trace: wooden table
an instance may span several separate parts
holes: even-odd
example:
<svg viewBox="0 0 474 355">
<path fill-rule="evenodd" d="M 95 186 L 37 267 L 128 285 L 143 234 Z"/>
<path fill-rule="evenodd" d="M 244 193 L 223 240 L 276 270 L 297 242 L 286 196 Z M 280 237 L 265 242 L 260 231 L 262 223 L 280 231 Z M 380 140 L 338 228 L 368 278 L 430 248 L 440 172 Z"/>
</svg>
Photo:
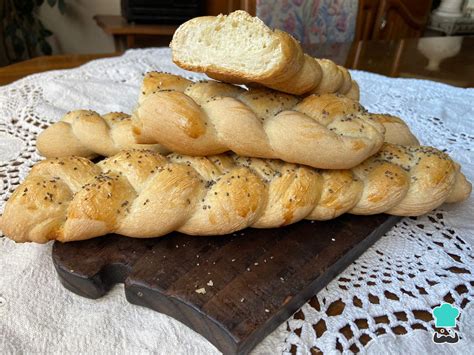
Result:
<svg viewBox="0 0 474 355">
<path fill-rule="evenodd" d="M 105 54 L 81 54 L 67 55 L 43 56 L 3 67 L 0 67 L 0 85 L 5 85 L 29 75 L 51 70 L 66 69 L 74 68 L 84 64 L 92 60 L 120 55 L 122 53 L 109 53 Z"/>
<path fill-rule="evenodd" d="M 137 43 L 137 36 L 144 37 L 148 36 L 159 37 L 152 45 L 168 45 L 178 25 L 137 24 L 127 22 L 122 16 L 104 15 L 95 15 L 94 18 L 98 26 L 102 28 L 104 32 L 113 36 L 116 51 L 123 51 L 129 48 L 134 48 Z"/>
<path fill-rule="evenodd" d="M 342 43 L 318 45 L 305 45 L 305 49 L 309 54 L 319 57 L 326 57 L 332 59 L 336 62 L 349 68 L 358 69 L 394 77 L 417 78 L 434 80 L 461 87 L 474 87 L 474 36 L 461 37 L 459 52 L 451 57 L 441 61 L 438 71 L 427 70 L 428 60 L 419 50 L 420 39 L 407 39 L 395 41 L 364 41 L 353 43 Z M 111 54 L 87 55 L 72 55 L 41 57 L 5 67 L 0 68 L 0 84 L 3 85 L 33 73 L 56 69 L 74 68 L 93 59 L 117 55 L 118 53 Z M 439 46 L 446 42 L 446 37 L 434 38 L 433 45 L 437 46 L 439 40 Z"/>
</svg>

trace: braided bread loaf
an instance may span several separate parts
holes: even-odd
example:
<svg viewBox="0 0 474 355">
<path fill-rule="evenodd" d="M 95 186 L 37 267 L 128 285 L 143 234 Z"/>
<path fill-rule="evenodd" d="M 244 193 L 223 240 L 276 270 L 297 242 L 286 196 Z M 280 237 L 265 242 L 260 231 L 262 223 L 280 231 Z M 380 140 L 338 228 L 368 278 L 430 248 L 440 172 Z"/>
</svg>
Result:
<svg viewBox="0 0 474 355">
<path fill-rule="evenodd" d="M 402 120 L 386 115 L 372 115 L 366 112 L 358 102 L 335 94 L 312 95 L 302 98 L 270 90 L 254 88 L 246 90 L 236 86 L 213 81 L 193 82 L 173 75 L 161 73 L 149 73 L 144 80 L 138 106 L 132 117 L 137 143 L 159 143 L 172 151 L 188 155 L 212 155 L 231 150 L 239 155 L 266 158 L 275 158 L 325 169 L 343 169 L 353 167 L 378 151 L 384 140 L 385 126 L 395 132 L 386 137 L 393 139 L 390 143 L 417 144 L 416 140 Z"/>
<path fill-rule="evenodd" d="M 277 30 L 273 31 L 259 19 L 251 16 L 244 11 L 236 11 L 228 15 L 210 16 L 194 18 L 181 25 L 174 34 L 171 44 L 173 60 L 178 66 L 191 71 L 203 72 L 215 79 L 226 82 L 240 84 L 259 84 L 283 92 L 299 95 L 310 93 L 340 93 L 356 100 L 359 100 L 359 89 L 357 83 L 351 79 L 349 72 L 344 68 L 327 59 L 315 59 L 304 53 L 299 43 L 290 34 Z"/>
<path fill-rule="evenodd" d="M 42 156 L 49 157 L 53 157 L 68 156 L 72 155 L 92 158 L 98 155 L 109 156 L 116 154 L 122 149 L 138 147 L 149 149 L 162 153 L 168 153 L 165 148 L 157 144 L 143 145 L 138 145 L 132 132 L 132 126 L 130 116 L 123 113 L 110 113 L 102 116 L 93 111 L 83 110 L 70 111 L 59 121 L 50 126 L 38 136 L 36 146 Z"/>
<path fill-rule="evenodd" d="M 130 116 L 123 113 L 110 113 L 102 116 L 95 112 L 86 110 L 76 110 L 68 113 L 59 121 L 53 124 L 39 135 L 37 139 L 37 147 L 41 155 L 48 157 L 68 156 L 72 155 L 92 158 L 98 155 L 109 156 L 116 154 L 120 149 L 136 148 L 151 149 L 161 153 L 168 153 L 167 149 L 158 144 L 138 144 L 137 139 L 133 137 Z M 145 76 L 139 98 L 139 104 L 151 93 L 161 90 L 176 90 L 184 93 L 187 88 L 193 86 L 193 82 L 179 76 L 163 73 L 151 72 Z M 384 114 L 371 114 L 369 118 L 385 126 L 385 142 L 406 145 L 415 145 L 419 143 L 411 133 L 407 125 L 399 118 Z M 317 108 L 321 112 L 327 111 L 330 117 L 336 113 L 334 109 L 350 114 L 365 110 L 359 104 L 345 97 L 330 95 L 338 105 L 330 105 L 325 108 L 323 100 Z M 233 91 L 235 87 L 227 84 L 217 85 L 213 81 L 210 85 L 202 86 L 207 88 L 203 95 L 210 98 L 214 95 L 222 95 L 229 91 Z M 137 137 L 139 141 L 143 141 L 143 137 Z"/>
<path fill-rule="evenodd" d="M 459 166 L 443 153 L 431 147 L 407 147 L 385 144 L 380 152 L 352 170 L 317 170 L 276 160 L 266 160 L 226 155 L 207 157 L 187 157 L 174 154 L 164 157 L 154 152 L 143 150 L 123 151 L 96 164 L 84 158 L 72 157 L 48 159 L 35 165 L 28 176 L 12 195 L 7 203 L 0 225 L 5 235 L 19 242 L 30 241 L 42 243 L 52 239 L 63 241 L 81 240 L 111 233 L 140 238 L 157 237 L 175 230 L 192 235 L 214 235 L 230 233 L 250 226 L 259 228 L 280 227 L 303 219 L 328 220 L 347 212 L 357 214 L 374 214 L 383 212 L 396 215 L 417 215 L 425 213 L 446 202 L 457 202 L 466 199 L 471 191 L 471 185 L 460 171 Z"/>
</svg>

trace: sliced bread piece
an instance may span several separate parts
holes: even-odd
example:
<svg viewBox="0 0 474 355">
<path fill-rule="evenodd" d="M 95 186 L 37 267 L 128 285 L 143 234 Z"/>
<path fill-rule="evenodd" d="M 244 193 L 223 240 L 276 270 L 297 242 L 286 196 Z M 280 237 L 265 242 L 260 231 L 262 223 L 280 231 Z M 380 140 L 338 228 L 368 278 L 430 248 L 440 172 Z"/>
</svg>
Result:
<svg viewBox="0 0 474 355">
<path fill-rule="evenodd" d="M 352 88 L 356 84 L 352 80 L 348 71 L 329 60 L 319 60 L 305 54 L 300 45 L 292 36 L 285 32 L 277 30 L 272 30 L 259 19 L 239 10 L 228 15 L 210 16 L 194 18 L 181 25 L 175 33 L 170 45 L 173 52 L 173 61 L 179 66 L 185 69 L 198 72 L 203 72 L 215 79 L 236 84 L 257 84 L 288 93 L 299 95 L 313 93 L 336 93 L 345 94 L 354 99 L 358 99 L 358 88 Z"/>
</svg>

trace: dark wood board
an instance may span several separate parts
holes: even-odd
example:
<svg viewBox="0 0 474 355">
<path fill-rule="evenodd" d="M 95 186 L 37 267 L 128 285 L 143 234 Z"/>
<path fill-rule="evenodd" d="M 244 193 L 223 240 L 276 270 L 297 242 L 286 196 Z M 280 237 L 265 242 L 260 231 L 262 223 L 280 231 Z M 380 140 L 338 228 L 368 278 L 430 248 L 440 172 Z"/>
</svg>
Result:
<svg viewBox="0 0 474 355">
<path fill-rule="evenodd" d="M 400 219 L 386 215 L 364 216 L 345 215 L 332 221 L 318 222 L 303 221 L 283 228 L 273 229 L 249 229 L 227 236 L 195 237 L 174 233 L 162 238 L 144 239 L 135 239 L 111 235 L 85 241 L 66 243 L 54 242 L 52 254 L 53 262 L 63 285 L 76 294 L 91 298 L 100 298 L 116 283 L 125 283 L 126 298 L 131 303 L 147 307 L 175 318 L 204 336 L 224 353 L 246 354 L 259 342 L 298 309 L 366 250 Z M 205 294 L 195 292 L 205 287 Z"/>
</svg>

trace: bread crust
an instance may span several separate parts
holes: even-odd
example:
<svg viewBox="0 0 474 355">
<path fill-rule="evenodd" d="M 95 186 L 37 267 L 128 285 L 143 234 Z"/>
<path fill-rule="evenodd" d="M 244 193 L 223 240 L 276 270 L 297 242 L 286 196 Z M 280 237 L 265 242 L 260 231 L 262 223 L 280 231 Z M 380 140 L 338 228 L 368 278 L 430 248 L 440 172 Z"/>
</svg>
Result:
<svg viewBox="0 0 474 355">
<path fill-rule="evenodd" d="M 216 17 L 209 16 L 194 18 L 181 25 L 176 31 L 170 44 L 174 63 L 186 70 L 205 73 L 210 77 L 225 82 L 236 84 L 243 84 L 256 83 L 280 91 L 296 95 L 301 95 L 315 93 L 337 93 L 346 94 L 351 92 L 351 97 L 358 100 L 358 89 L 351 90 L 354 83 L 348 71 L 344 68 L 327 59 L 319 60 L 306 55 L 297 40 L 286 32 L 270 29 L 259 19 L 251 16 L 244 11 L 239 10 L 227 15 L 220 15 Z M 242 68 L 234 69 L 219 63 L 208 61 L 202 64 L 192 63 L 186 58 L 194 46 L 193 55 L 198 56 L 206 51 L 205 45 L 198 46 L 195 40 L 192 48 L 187 41 L 190 33 L 196 33 L 196 28 L 202 28 L 204 33 L 212 30 L 217 24 L 233 23 L 240 31 L 246 31 L 246 37 L 256 36 L 251 33 L 252 29 L 261 31 L 272 38 L 274 43 L 278 43 L 277 50 L 280 56 L 279 61 L 271 67 L 260 73 L 253 73 Z M 231 42 L 230 37 L 224 42 Z M 206 43 L 205 39 L 197 42 Z"/>
<path fill-rule="evenodd" d="M 90 110 L 76 110 L 69 112 L 58 121 L 38 135 L 36 143 L 37 148 L 42 156 L 47 157 L 80 156 L 88 158 L 93 158 L 97 156 L 110 156 L 116 154 L 122 149 L 135 148 L 140 148 L 153 150 L 162 153 L 167 153 L 168 150 L 156 143 L 148 145 L 142 144 L 138 145 L 132 132 L 132 124 L 130 115 L 119 112 L 114 112 L 102 115 Z"/>
<path fill-rule="evenodd" d="M 235 155 L 221 155 L 205 157 L 194 157 L 172 154 L 166 157 L 155 152 L 144 150 L 126 150 L 95 164 L 85 158 L 67 157 L 48 159 L 36 164 L 22 184 L 14 192 L 7 203 L 0 225 L 2 232 L 8 237 L 19 242 L 31 241 L 41 243 L 55 239 L 63 242 L 87 239 L 110 233 L 115 233 L 138 238 L 158 237 L 175 230 L 192 235 L 213 235 L 228 234 L 247 227 L 266 228 L 278 227 L 296 222 L 302 219 L 323 220 L 335 218 L 343 213 L 364 214 L 386 213 L 403 216 L 414 216 L 424 214 L 445 202 L 460 202 L 470 195 L 472 187 L 460 171 L 460 167 L 445 154 L 431 147 L 409 147 L 385 144 L 378 154 L 351 170 L 319 170 L 275 160 L 242 157 Z"/>
<path fill-rule="evenodd" d="M 98 156 L 110 156 L 116 154 L 119 150 L 131 148 L 151 149 L 166 154 L 169 150 L 156 142 L 156 133 L 160 129 L 160 121 L 156 120 L 156 128 L 144 130 L 140 121 L 136 119 L 133 126 L 129 115 L 122 113 L 110 113 L 102 116 L 91 110 L 76 110 L 68 113 L 58 122 L 53 124 L 37 137 L 37 148 L 44 157 L 55 157 L 75 155 L 90 158 Z M 268 90 L 252 89 L 255 94 L 261 93 L 257 103 L 247 91 L 239 87 L 213 81 L 196 83 L 179 76 L 165 73 L 151 72 L 145 75 L 140 92 L 139 103 L 143 103 L 147 96 L 162 91 L 168 92 L 172 98 L 164 104 L 166 111 L 185 113 L 184 107 L 191 107 L 191 112 L 198 111 L 204 102 L 215 97 L 239 97 L 239 102 L 231 101 L 226 109 L 242 109 L 241 103 L 248 106 L 249 115 L 253 113 L 259 117 L 266 117 L 272 114 L 277 114 L 282 108 L 275 100 L 275 96 L 265 94 Z M 325 126 L 331 122 L 322 118 L 322 112 L 326 112 L 329 119 L 338 115 L 346 115 L 361 114 L 365 111 L 360 104 L 340 95 L 320 95 L 317 100 L 305 100 L 303 104 L 300 98 L 282 94 L 278 94 L 285 102 L 286 107 L 290 108 L 300 102 L 297 106 L 302 113 L 314 118 Z M 399 118 L 388 115 L 364 113 L 369 119 L 385 127 L 385 142 L 398 144 L 413 145 L 418 143 L 406 124 Z M 249 144 L 242 144 L 239 153 L 252 156 L 258 149 L 258 156 L 273 157 L 272 148 L 267 144 L 268 138 L 262 132 L 261 125 L 256 121 L 245 121 L 239 118 L 236 122 L 241 121 L 241 128 L 245 127 L 248 132 L 244 138 Z M 209 127 L 202 123 L 199 117 L 188 118 L 189 126 L 183 125 L 178 128 L 195 138 L 204 132 L 218 134 L 213 126 Z M 213 140 L 209 143 L 201 139 L 195 151 L 189 154 L 197 155 L 216 154 L 229 149 Z M 234 136 L 234 125 L 222 127 L 229 136 Z M 169 148 L 179 150 L 182 143 L 178 132 L 176 147 L 173 143 Z M 191 99 L 181 95 L 171 94 L 180 92 L 190 94 Z M 217 148 L 210 150 L 209 146 L 217 144 Z"/>
<path fill-rule="evenodd" d="M 240 155 L 267 158 L 275 158 L 325 169 L 345 169 L 353 167 L 377 152 L 384 140 L 385 121 L 379 119 L 375 120 L 358 102 L 338 94 L 311 95 L 303 98 L 260 88 L 243 89 L 232 85 L 211 81 L 192 82 L 178 90 L 170 89 L 162 85 L 154 91 L 145 76 L 144 84 L 148 89 L 140 99 L 141 103 L 133 113 L 134 131 L 138 143 L 159 143 L 172 151 L 189 155 L 207 155 L 218 154 L 230 150 Z M 400 131 L 396 134 L 390 134 L 390 143 L 407 143 L 413 136 L 402 120 L 400 124 L 386 126 Z M 153 74 L 153 81 L 159 80 L 159 74 Z M 172 74 L 161 74 L 168 77 Z M 170 81 L 169 77 L 162 82 Z"/>
</svg>

